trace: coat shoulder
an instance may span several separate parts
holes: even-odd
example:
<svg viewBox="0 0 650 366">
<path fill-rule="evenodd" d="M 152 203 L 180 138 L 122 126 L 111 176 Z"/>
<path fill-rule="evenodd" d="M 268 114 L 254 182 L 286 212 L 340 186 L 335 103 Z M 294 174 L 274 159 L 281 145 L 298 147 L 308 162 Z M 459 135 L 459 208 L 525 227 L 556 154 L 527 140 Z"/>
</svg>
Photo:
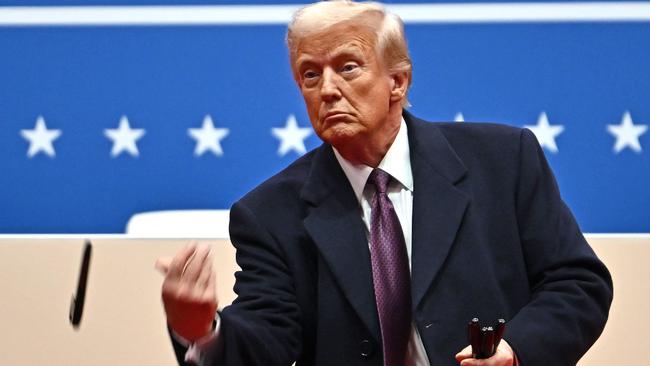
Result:
<svg viewBox="0 0 650 366">
<path fill-rule="evenodd" d="M 464 162 L 471 164 L 471 160 L 479 160 L 485 163 L 489 161 L 497 166 L 507 162 L 516 163 L 521 152 L 522 136 L 527 135 L 532 135 L 532 132 L 518 127 L 508 125 L 493 123 L 478 123 L 466 122 L 456 123 L 428 123 L 431 127 L 436 128 L 440 131 L 452 148 Z"/>
<path fill-rule="evenodd" d="M 255 211 L 269 211 L 270 214 L 279 207 L 288 207 L 292 205 L 297 205 L 300 200 L 300 193 L 306 182 L 310 173 L 314 158 L 320 148 L 311 151 L 299 158 L 283 169 L 261 183 L 241 198 L 237 203 L 242 203 Z"/>
<path fill-rule="evenodd" d="M 467 143 L 471 142 L 480 144 L 480 146 L 500 145 L 504 143 L 510 143 L 514 142 L 518 144 L 523 130 L 522 128 L 509 125 L 494 123 L 456 122 L 452 123 L 444 122 L 432 122 L 427 124 L 437 127 L 440 131 L 447 139 L 452 144 Z"/>
</svg>

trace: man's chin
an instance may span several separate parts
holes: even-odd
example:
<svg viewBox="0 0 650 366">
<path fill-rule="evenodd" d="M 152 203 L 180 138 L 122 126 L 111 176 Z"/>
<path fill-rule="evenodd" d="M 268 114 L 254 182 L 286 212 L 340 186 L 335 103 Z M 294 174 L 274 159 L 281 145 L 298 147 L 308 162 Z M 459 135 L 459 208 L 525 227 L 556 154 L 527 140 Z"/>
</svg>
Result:
<svg viewBox="0 0 650 366">
<path fill-rule="evenodd" d="M 343 149 L 348 149 L 358 140 L 359 134 L 357 130 L 348 125 L 341 126 L 341 123 L 326 130 L 322 137 L 323 140 L 333 146 L 340 150 Z"/>
</svg>

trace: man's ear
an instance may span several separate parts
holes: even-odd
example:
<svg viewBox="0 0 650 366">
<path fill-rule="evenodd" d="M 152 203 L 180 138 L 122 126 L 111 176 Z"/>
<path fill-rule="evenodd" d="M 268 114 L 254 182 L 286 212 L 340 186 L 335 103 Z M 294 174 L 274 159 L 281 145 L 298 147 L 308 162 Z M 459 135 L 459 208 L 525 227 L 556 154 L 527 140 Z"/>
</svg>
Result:
<svg viewBox="0 0 650 366">
<path fill-rule="evenodd" d="M 395 102 L 400 101 L 406 97 L 406 92 L 408 88 L 409 82 L 409 76 L 407 72 L 397 72 L 391 75 L 391 96 L 390 98 L 391 102 Z"/>
</svg>

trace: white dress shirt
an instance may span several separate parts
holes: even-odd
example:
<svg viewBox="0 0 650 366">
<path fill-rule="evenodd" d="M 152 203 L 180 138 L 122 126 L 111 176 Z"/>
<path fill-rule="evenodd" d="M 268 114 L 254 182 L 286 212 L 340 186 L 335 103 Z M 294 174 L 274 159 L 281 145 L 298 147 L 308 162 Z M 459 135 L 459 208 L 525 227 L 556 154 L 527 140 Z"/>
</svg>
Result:
<svg viewBox="0 0 650 366">
<path fill-rule="evenodd" d="M 389 173 L 393 178 L 388 186 L 387 193 L 398 217 L 404 236 L 409 262 L 409 268 L 411 268 L 412 238 L 412 219 L 413 193 L 414 189 L 406 122 L 402 119 L 399 131 L 393 143 L 377 168 Z M 343 158 L 338 151 L 334 149 L 335 156 L 349 181 L 360 204 L 360 213 L 366 228 L 366 234 L 369 239 L 371 211 L 371 200 L 375 190 L 372 186 L 366 187 L 366 181 L 374 168 L 364 165 L 356 165 Z M 411 334 L 408 345 L 406 366 L 430 366 L 418 329 L 413 322 L 411 329 Z"/>
</svg>

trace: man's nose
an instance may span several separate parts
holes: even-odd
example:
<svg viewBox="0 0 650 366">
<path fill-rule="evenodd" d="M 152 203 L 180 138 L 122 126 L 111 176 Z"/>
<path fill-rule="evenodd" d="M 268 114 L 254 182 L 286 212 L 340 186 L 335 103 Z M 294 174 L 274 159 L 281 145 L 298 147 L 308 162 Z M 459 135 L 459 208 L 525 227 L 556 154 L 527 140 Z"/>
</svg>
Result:
<svg viewBox="0 0 650 366">
<path fill-rule="evenodd" d="M 341 93 L 338 86 L 338 76 L 336 72 L 330 68 L 325 68 L 323 71 L 321 89 L 321 98 L 325 101 L 330 101 L 337 100 L 341 98 Z"/>
</svg>

